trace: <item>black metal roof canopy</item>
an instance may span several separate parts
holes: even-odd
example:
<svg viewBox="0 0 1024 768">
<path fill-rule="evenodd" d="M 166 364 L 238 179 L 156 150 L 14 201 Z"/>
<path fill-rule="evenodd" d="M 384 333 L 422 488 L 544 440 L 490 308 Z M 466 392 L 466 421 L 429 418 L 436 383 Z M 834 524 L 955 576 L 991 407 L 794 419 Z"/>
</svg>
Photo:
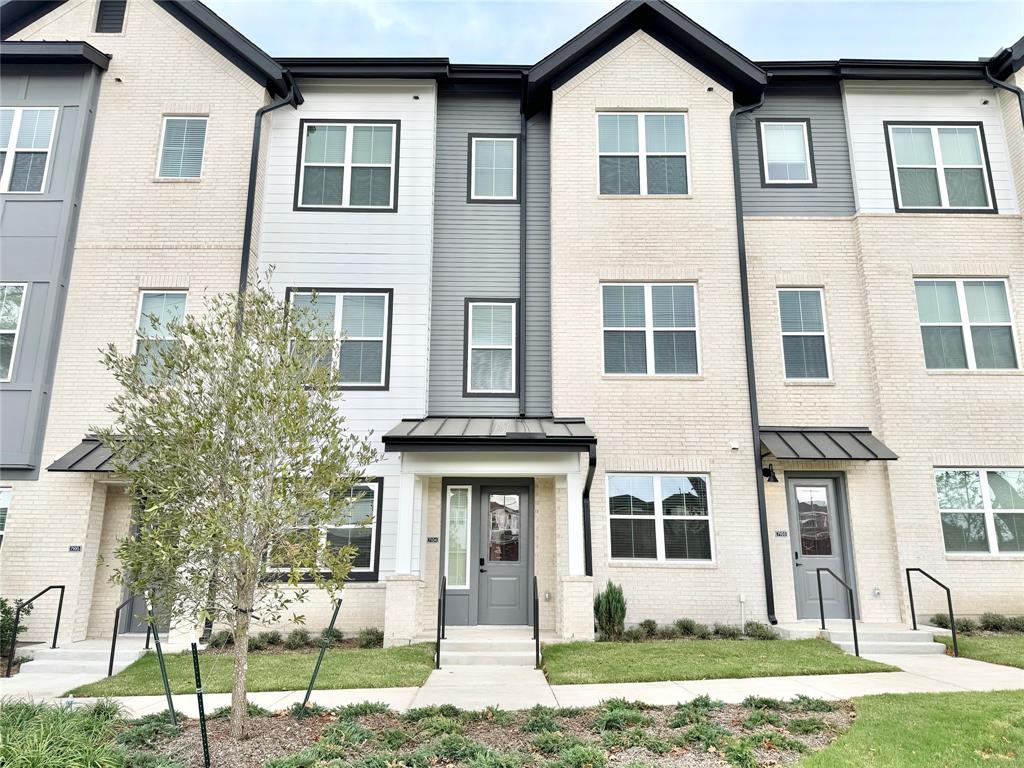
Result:
<svg viewBox="0 0 1024 768">
<path fill-rule="evenodd" d="M 518 418 L 449 416 L 418 419 L 404 419 L 382 437 L 386 452 L 503 450 L 524 451 L 582 451 L 597 443 L 595 435 L 582 418 Z"/>
<path fill-rule="evenodd" d="M 80 41 L 53 42 L 47 41 L 5 41 L 0 44 L 0 61 L 3 65 L 26 64 L 66 64 L 85 63 L 96 67 L 101 70 L 108 70 L 110 56 L 100 51 L 88 43 Z"/>
<path fill-rule="evenodd" d="M 870 429 L 865 427 L 846 428 L 842 427 L 760 427 L 760 437 L 763 455 L 773 455 L 776 459 L 815 460 L 897 460 L 897 455 L 871 434 Z"/>
<path fill-rule="evenodd" d="M 114 468 L 110 463 L 113 453 L 108 447 L 103 445 L 95 435 L 86 435 L 80 444 L 59 458 L 47 467 L 48 471 L 63 472 L 112 472 Z"/>
</svg>

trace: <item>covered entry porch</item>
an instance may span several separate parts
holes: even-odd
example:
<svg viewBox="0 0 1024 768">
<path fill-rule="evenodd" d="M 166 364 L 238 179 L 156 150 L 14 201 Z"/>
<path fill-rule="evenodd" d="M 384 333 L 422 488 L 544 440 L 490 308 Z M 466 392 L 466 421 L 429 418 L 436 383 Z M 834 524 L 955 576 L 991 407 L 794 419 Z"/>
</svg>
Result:
<svg viewBox="0 0 1024 768">
<path fill-rule="evenodd" d="M 445 619 L 448 626 L 532 626 L 534 622 L 533 582 L 536 577 L 538 596 L 536 620 L 545 636 L 569 639 L 593 639 L 592 601 L 593 595 L 589 510 L 589 494 L 596 454 L 596 439 L 582 419 L 537 419 L 436 417 L 404 421 L 384 436 L 385 450 L 401 454 L 395 573 L 386 581 L 385 644 L 394 645 L 435 637 L 438 598 L 444 588 Z"/>
</svg>

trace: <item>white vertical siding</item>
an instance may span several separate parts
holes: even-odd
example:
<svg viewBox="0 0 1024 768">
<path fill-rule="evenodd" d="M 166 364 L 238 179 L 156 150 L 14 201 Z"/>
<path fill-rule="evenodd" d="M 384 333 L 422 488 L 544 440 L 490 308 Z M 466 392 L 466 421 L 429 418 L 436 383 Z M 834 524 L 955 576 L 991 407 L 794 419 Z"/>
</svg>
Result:
<svg viewBox="0 0 1024 768">
<path fill-rule="evenodd" d="M 944 83 L 845 81 L 843 85 L 844 102 L 859 212 L 869 213 L 894 213 L 894 202 L 883 125 L 884 121 L 920 121 L 924 122 L 963 121 L 982 122 L 999 213 L 1015 214 L 1019 211 L 1007 146 L 1002 116 L 997 95 L 990 86 Z"/>
<path fill-rule="evenodd" d="M 273 288 L 282 295 L 287 287 L 386 288 L 394 289 L 389 389 L 385 391 L 343 391 L 341 407 L 352 430 L 378 438 L 404 417 L 422 417 L 426 415 L 429 336 L 436 92 L 434 81 L 308 82 L 299 83 L 306 101 L 296 110 L 285 108 L 272 112 L 262 220 L 260 270 L 273 265 Z M 293 211 L 300 119 L 401 120 L 398 153 L 398 212 Z M 367 471 L 384 479 L 380 567 L 381 577 L 394 570 L 398 503 L 399 457 L 382 454 L 382 460 Z"/>
</svg>

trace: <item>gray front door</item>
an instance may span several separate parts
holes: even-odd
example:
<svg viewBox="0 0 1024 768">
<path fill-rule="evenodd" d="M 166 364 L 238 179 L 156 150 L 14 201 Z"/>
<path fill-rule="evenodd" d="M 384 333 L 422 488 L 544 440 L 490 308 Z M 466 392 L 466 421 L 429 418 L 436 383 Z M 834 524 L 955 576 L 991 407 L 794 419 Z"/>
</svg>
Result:
<svg viewBox="0 0 1024 768">
<path fill-rule="evenodd" d="M 523 625 L 529 624 L 530 522 L 530 510 L 529 495 L 524 488 L 481 487 L 479 511 L 480 521 L 478 599 L 478 624 Z"/>
<path fill-rule="evenodd" d="M 790 540 L 793 551 L 794 578 L 798 618 L 819 618 L 820 614 L 816 573 L 816 569 L 827 567 L 853 586 L 845 568 L 843 522 L 839 512 L 836 483 L 833 478 L 809 478 L 787 477 L 787 493 L 790 521 Z M 845 588 L 827 573 L 821 572 L 821 592 L 826 618 L 850 618 L 849 598 Z"/>
</svg>

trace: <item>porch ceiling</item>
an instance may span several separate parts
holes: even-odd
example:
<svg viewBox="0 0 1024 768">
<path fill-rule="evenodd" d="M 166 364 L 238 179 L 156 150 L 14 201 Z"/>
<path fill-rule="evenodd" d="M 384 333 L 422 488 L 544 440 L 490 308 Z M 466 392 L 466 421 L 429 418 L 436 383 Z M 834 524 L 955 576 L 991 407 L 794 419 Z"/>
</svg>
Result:
<svg viewBox="0 0 1024 768">
<path fill-rule="evenodd" d="M 386 452 L 429 451 L 513 450 L 518 451 L 581 451 L 596 443 L 596 437 L 582 418 L 515 418 L 439 416 L 420 419 L 404 419 L 382 437 Z"/>
<path fill-rule="evenodd" d="M 760 436 L 763 456 L 771 455 L 778 459 L 818 460 L 896 460 L 897 456 L 865 427 L 848 428 L 842 427 L 761 427 Z"/>
</svg>

